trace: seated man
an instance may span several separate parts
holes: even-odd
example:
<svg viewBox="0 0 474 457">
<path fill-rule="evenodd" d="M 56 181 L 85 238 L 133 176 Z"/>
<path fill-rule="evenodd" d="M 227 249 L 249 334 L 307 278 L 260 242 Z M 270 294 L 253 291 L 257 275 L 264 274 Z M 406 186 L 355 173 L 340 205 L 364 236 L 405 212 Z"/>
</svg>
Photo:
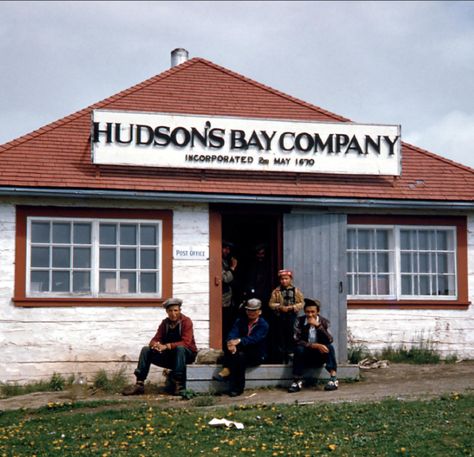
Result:
<svg viewBox="0 0 474 457">
<path fill-rule="evenodd" d="M 134 373 L 136 377 L 136 384 L 123 390 L 123 395 L 139 395 L 144 394 L 144 383 L 148 375 L 151 363 L 152 364 L 172 370 L 168 377 L 167 392 L 174 395 L 180 395 L 186 390 L 186 365 L 194 362 L 197 352 L 193 331 L 193 325 L 192 320 L 181 313 L 182 300 L 175 298 L 171 298 L 162 303 L 168 316 L 161 322 L 155 335 L 150 342 L 148 346 L 144 346 L 141 351 L 137 367 Z"/>
<path fill-rule="evenodd" d="M 332 344 L 333 338 L 328 330 L 329 321 L 323 317 L 319 316 L 320 308 L 320 301 L 306 298 L 304 300 L 304 316 L 298 317 L 295 323 L 295 328 L 294 337 L 296 345 L 293 364 L 293 381 L 287 392 L 299 392 L 303 386 L 302 379 L 305 366 L 319 367 L 324 365 L 330 375 L 330 379 L 326 385 L 324 390 L 335 390 L 339 387 L 336 373 L 337 369 L 337 365 L 334 348 Z"/>
<path fill-rule="evenodd" d="M 223 365 L 229 368 L 230 372 L 228 378 L 230 386 L 229 392 L 229 396 L 234 397 L 242 394 L 245 387 L 245 371 L 247 367 L 260 365 L 264 360 L 266 353 L 265 342 L 268 332 L 269 327 L 267 322 L 261 316 L 261 300 L 254 298 L 248 300 L 245 306 L 246 316 L 237 318 L 232 327 L 227 338 L 224 350 L 224 360 Z"/>
</svg>

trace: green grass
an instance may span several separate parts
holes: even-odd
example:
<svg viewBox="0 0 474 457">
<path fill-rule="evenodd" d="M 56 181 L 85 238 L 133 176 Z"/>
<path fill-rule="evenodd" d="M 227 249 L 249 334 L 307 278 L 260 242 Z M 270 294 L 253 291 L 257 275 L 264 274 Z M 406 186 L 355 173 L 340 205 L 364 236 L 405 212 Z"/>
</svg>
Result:
<svg viewBox="0 0 474 457">
<path fill-rule="evenodd" d="M 389 346 L 383 349 L 380 353 L 375 355 L 379 359 L 385 359 L 395 363 L 429 364 L 438 364 L 441 360 L 440 354 L 435 350 L 430 342 L 422 342 L 415 344 L 408 348 L 406 346 L 402 345 L 396 348 Z"/>
<path fill-rule="evenodd" d="M 415 456 L 420 457 L 448 456 L 453 457 L 471 455 L 474 444 L 472 425 L 474 406 L 474 394 L 464 395 L 453 394 L 435 400 L 414 402 L 392 400 L 363 404 L 348 403 L 309 405 L 259 405 L 239 407 L 203 409 L 190 407 L 173 409 L 165 409 L 143 403 L 123 409 L 114 409 L 106 405 L 96 409 L 84 408 L 77 405 L 53 405 L 38 411 L 17 411 L 0 413 L 0 456 L 102 456 L 171 456 L 240 456 L 244 455 L 265 456 Z M 243 422 L 245 430 L 213 428 L 207 424 L 214 417 Z"/>
<path fill-rule="evenodd" d="M 61 391 L 70 386 L 73 380 L 73 377 L 67 380 L 61 375 L 54 372 L 49 381 L 39 381 L 23 385 L 0 383 L 0 391 L 1 397 L 9 397 L 28 394 L 34 392 Z"/>
</svg>

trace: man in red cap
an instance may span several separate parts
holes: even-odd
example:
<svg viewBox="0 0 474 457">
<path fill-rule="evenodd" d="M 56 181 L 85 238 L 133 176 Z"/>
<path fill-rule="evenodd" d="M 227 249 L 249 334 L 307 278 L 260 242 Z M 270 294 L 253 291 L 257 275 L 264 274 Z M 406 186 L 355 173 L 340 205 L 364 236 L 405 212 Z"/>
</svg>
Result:
<svg viewBox="0 0 474 457">
<path fill-rule="evenodd" d="M 278 272 L 280 284 L 272 293 L 269 304 L 270 309 L 276 314 L 276 320 L 278 328 L 278 348 L 284 363 L 287 364 L 292 357 L 294 350 L 293 330 L 296 317 L 303 309 L 304 303 L 304 297 L 301 291 L 293 285 L 293 275 L 290 270 L 284 269 Z"/>
</svg>

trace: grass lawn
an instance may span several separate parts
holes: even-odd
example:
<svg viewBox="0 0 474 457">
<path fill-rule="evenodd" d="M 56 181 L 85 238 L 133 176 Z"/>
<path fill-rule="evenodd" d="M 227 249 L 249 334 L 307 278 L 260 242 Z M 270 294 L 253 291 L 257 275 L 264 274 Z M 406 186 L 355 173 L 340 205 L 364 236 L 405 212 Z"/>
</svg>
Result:
<svg viewBox="0 0 474 457">
<path fill-rule="evenodd" d="M 240 456 L 244 455 L 265 456 L 430 456 L 472 456 L 474 447 L 474 394 L 463 395 L 453 394 L 431 401 L 404 401 L 390 400 L 365 404 L 349 403 L 310 405 L 260 405 L 225 408 L 198 408 L 189 403 L 189 408 L 166 409 L 141 403 L 119 409 L 113 404 L 93 403 L 51 404 L 46 408 L 33 411 L 20 410 L 0 413 L 0 457 L 32 456 L 148 456 L 158 457 L 203 456 Z M 213 417 L 242 422 L 245 430 L 214 428 L 207 424 Z"/>
</svg>

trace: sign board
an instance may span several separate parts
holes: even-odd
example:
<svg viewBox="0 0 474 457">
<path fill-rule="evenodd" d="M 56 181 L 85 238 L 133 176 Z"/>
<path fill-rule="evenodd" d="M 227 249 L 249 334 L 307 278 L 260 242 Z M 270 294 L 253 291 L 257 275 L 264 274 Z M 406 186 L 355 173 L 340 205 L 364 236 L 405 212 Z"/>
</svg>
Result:
<svg viewBox="0 0 474 457">
<path fill-rule="evenodd" d="M 174 246 L 173 251 L 173 258 L 183 260 L 209 260 L 209 251 L 208 246 Z"/>
<path fill-rule="evenodd" d="M 97 164 L 223 170 L 379 175 L 401 175 L 401 141 L 399 125 L 377 125 L 346 123 L 242 118 L 173 114 L 94 110 L 92 114 L 92 163 Z"/>
</svg>

